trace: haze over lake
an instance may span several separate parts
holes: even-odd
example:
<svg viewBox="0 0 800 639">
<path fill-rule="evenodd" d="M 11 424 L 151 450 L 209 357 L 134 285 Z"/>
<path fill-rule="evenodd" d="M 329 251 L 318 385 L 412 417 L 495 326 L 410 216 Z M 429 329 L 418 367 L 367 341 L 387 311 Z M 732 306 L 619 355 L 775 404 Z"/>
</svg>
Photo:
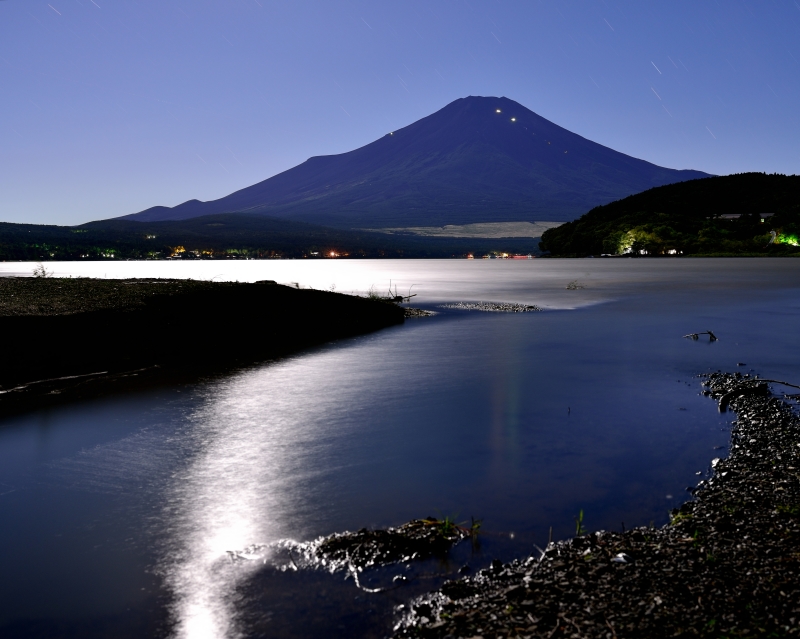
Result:
<svg viewBox="0 0 800 639">
<path fill-rule="evenodd" d="M 440 314 L 198 382 L 52 409 L 0 421 L 0 601 L 0 633 L 4 636 L 173 636 L 180 637 L 295 636 L 382 636 L 391 625 L 393 607 L 421 588 L 426 591 L 465 562 L 476 568 L 493 559 L 524 555 L 548 539 L 571 536 L 580 509 L 590 530 L 666 522 L 668 510 L 690 496 L 685 490 L 708 472 L 711 458 L 726 456 L 731 417 L 702 395 L 696 375 L 709 370 L 738 370 L 797 383 L 800 261 L 786 259 L 536 260 L 361 261 L 355 260 L 47 263 L 56 276 L 163 277 L 250 281 L 267 279 L 348 293 L 393 288 Z M 484 519 L 480 550 L 460 546 L 451 565 L 412 568 L 407 585 L 382 595 L 363 592 L 342 574 L 330 576 L 272 572 L 272 551 L 262 549 L 252 561 L 230 563 L 227 552 L 288 538 L 301 541 L 343 530 L 392 525 L 427 515 Z M 541 306 L 545 312 L 512 314 L 465 312 L 437 308 L 451 301 L 516 302 Z M 0 275 L 28 275 L 36 264 L 3 263 Z M 719 342 L 683 339 L 683 334 L 713 329 Z M 203 308 L 187 309 L 186 322 Z"/>
</svg>

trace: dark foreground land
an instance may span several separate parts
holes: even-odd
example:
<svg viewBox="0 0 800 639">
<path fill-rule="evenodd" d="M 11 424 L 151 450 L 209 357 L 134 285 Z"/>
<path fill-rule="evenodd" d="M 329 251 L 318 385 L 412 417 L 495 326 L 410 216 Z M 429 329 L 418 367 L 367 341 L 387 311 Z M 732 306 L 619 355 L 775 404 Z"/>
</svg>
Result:
<svg viewBox="0 0 800 639">
<path fill-rule="evenodd" d="M 195 376 L 282 355 L 327 341 L 357 335 L 404 322 L 404 310 L 396 305 L 329 292 L 296 289 L 271 282 L 240 283 L 181 280 L 114 280 L 31 278 L 0 278 L 0 332 L 4 337 L 3 355 L 0 361 L 0 415 L 69 398 L 110 392 L 149 380 Z"/>
<path fill-rule="evenodd" d="M 696 488 L 693 500 L 673 512 L 671 523 L 661 528 L 639 528 L 622 533 L 602 532 L 583 534 L 568 541 L 552 543 L 541 554 L 507 564 L 498 562 L 472 577 L 446 583 L 439 591 L 414 601 L 395 636 L 446 639 L 459 637 L 638 638 L 675 637 L 783 637 L 800 635 L 800 421 L 786 400 L 771 395 L 766 384 L 748 376 L 714 373 L 705 378 L 706 394 L 728 405 L 739 415 L 734 424 L 730 457 L 712 462 L 714 476 Z"/>
</svg>

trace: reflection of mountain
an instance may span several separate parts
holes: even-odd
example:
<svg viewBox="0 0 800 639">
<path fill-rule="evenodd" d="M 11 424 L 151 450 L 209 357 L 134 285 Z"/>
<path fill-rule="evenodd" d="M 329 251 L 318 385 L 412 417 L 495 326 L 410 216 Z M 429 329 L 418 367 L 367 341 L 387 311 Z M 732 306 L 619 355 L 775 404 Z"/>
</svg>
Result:
<svg viewBox="0 0 800 639">
<path fill-rule="evenodd" d="M 126 218 L 141 221 L 177 220 L 228 212 L 258 214 L 342 227 L 394 227 L 494 222 L 572 219 L 594 207 L 657 186 L 705 176 L 703 172 L 663 168 L 623 154 L 571 133 L 507 98 L 467 97 L 453 102 L 437 112 L 354 151 L 338 155 L 316 157 L 273 177 L 213 202 L 191 200 L 172 208 L 156 206 Z"/>
</svg>

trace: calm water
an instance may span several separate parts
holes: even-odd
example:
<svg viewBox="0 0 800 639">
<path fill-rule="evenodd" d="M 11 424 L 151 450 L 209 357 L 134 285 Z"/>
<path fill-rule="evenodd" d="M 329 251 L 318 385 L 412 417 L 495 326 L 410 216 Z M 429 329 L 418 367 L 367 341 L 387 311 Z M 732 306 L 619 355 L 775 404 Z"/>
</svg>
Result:
<svg viewBox="0 0 800 639">
<path fill-rule="evenodd" d="M 717 369 L 749 371 L 797 382 L 800 260 L 685 260 L 381 261 L 138 263 L 67 263 L 47 265 L 61 275 L 109 277 L 156 276 L 249 281 L 268 279 L 345 292 L 387 288 L 390 280 L 425 308 L 453 300 L 517 301 L 545 306 L 548 312 L 506 315 L 450 311 L 196 384 L 55 409 L 0 422 L 0 631 L 2 637 L 116 637 L 383 636 L 390 631 L 393 606 L 434 586 L 465 562 L 477 568 L 493 558 L 519 556 L 546 542 L 551 526 L 555 538 L 570 536 L 580 509 L 590 530 L 663 522 L 716 456 L 725 456 L 730 418 L 700 395 L 696 373 Z M 300 541 L 342 530 L 395 524 L 426 515 L 484 519 L 481 548 L 459 547 L 449 564 L 431 562 L 410 568 L 407 585 L 387 593 L 367 594 L 344 576 L 276 571 L 269 550 L 248 562 L 230 563 L 225 552 L 287 538 Z M 712 329 L 721 339 L 714 343 L 681 339 L 682 334 Z M 34 265 L 0 264 L 0 274 L 28 274 Z M 385 582 L 405 566 L 372 577 Z M 565 290 L 575 279 L 586 288 Z"/>
</svg>

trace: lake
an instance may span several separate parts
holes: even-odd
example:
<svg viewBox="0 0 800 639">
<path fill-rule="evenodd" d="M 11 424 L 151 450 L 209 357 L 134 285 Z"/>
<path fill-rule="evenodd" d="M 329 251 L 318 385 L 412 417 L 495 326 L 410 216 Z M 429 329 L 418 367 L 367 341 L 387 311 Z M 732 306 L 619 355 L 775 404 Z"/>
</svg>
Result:
<svg viewBox="0 0 800 639">
<path fill-rule="evenodd" d="M 0 629 L 2 637 L 382 637 L 390 633 L 397 608 L 467 565 L 476 570 L 492 560 L 526 555 L 549 541 L 574 535 L 578 513 L 589 530 L 665 524 L 669 510 L 692 496 L 685 490 L 710 473 L 710 459 L 726 456 L 731 418 L 700 394 L 699 373 L 716 370 L 749 372 L 799 383 L 800 259 L 536 259 L 532 260 L 361 261 L 357 260 L 47 263 L 57 276 L 164 277 L 250 281 L 266 279 L 347 293 L 396 289 L 438 315 L 204 380 L 46 410 L 0 421 Z M 388 588 L 379 594 L 360 589 L 347 574 L 300 569 L 270 545 L 279 540 L 306 541 L 338 531 L 394 525 L 427 515 L 484 521 L 478 544 L 461 543 L 448 558 L 396 566 L 364 576 L 361 582 Z M 543 307 L 543 313 L 485 313 L 438 308 L 452 301 L 518 302 Z M 29 275 L 36 264 L 0 263 L 0 275 Z M 684 339 L 683 334 L 712 330 L 720 341 Z M 246 561 L 231 561 L 229 553 L 253 546 Z"/>
</svg>

